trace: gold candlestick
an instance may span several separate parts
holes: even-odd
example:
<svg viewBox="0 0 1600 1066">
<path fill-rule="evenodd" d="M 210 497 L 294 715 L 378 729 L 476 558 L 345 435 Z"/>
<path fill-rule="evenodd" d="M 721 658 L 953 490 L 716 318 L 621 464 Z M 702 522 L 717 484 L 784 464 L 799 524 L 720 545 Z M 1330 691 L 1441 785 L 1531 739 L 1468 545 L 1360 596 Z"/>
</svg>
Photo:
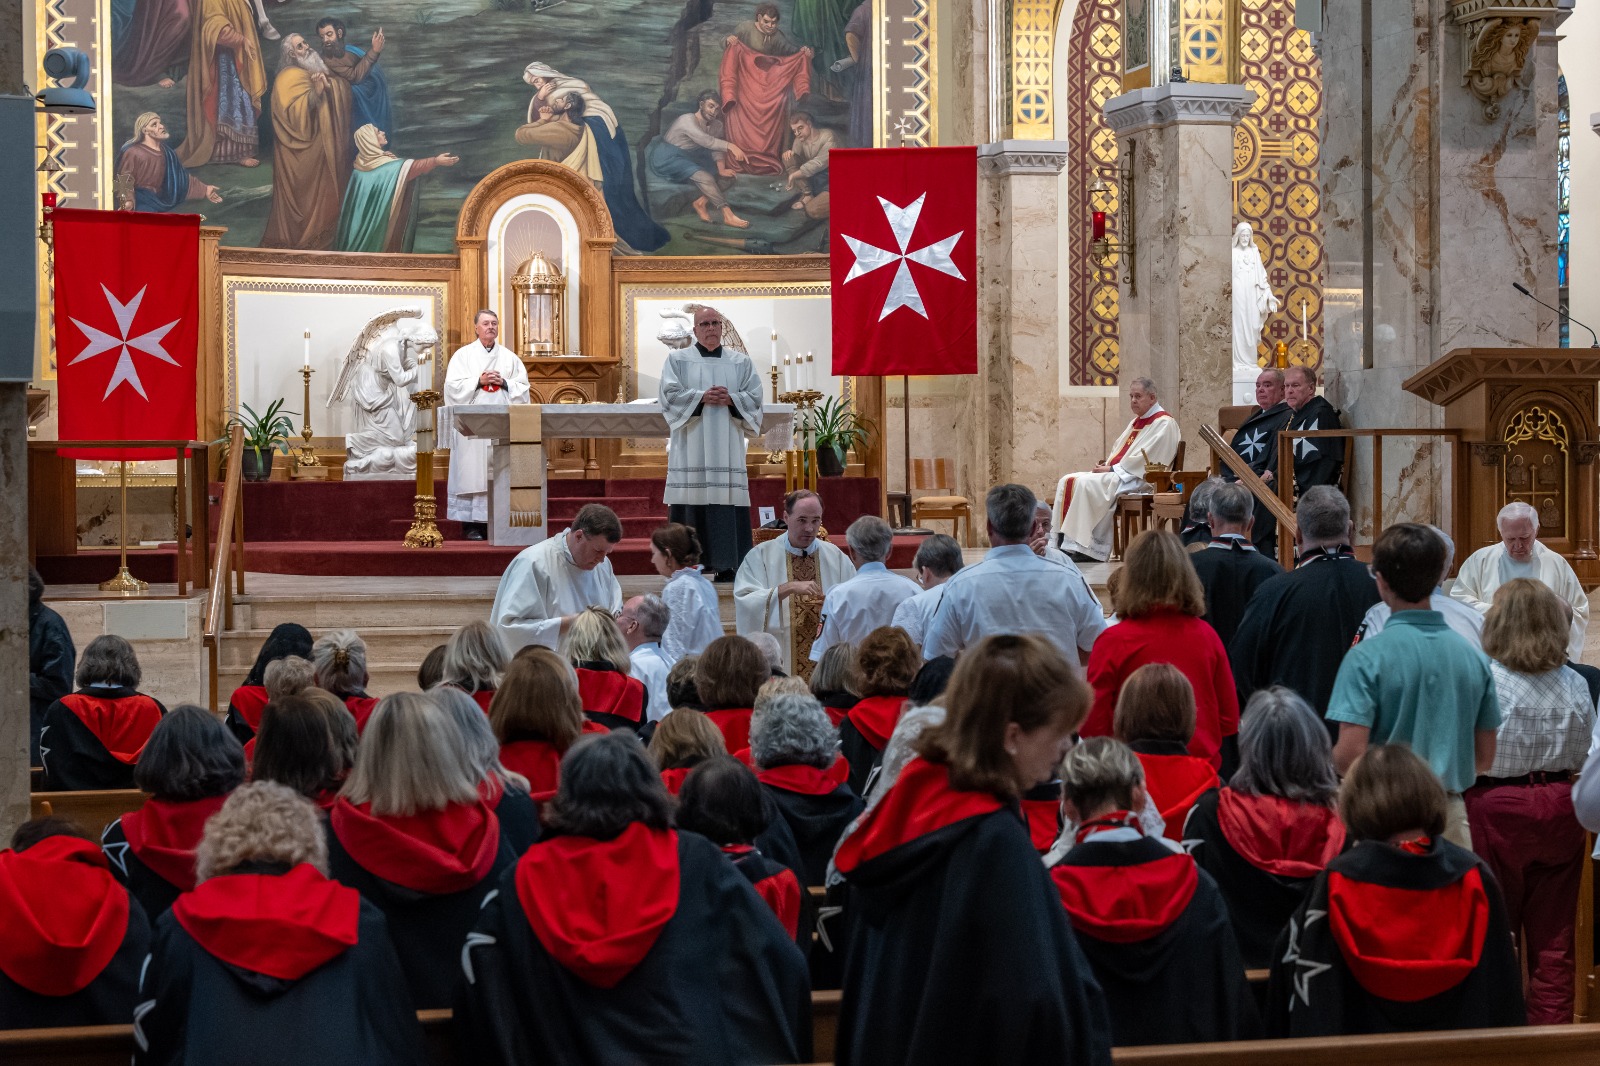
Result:
<svg viewBox="0 0 1600 1066">
<path fill-rule="evenodd" d="M 404 539 L 404 547 L 413 549 L 442 547 L 444 539 L 436 524 L 437 510 L 433 466 L 437 427 L 437 408 L 443 404 L 443 396 L 439 391 L 429 389 L 416 392 L 411 398 L 418 410 L 418 414 L 427 416 L 428 428 L 418 432 L 416 488 L 414 499 L 414 520 Z"/>
<path fill-rule="evenodd" d="M 310 379 L 314 372 L 309 365 L 304 365 L 301 372 L 304 381 L 302 443 L 297 452 L 296 460 L 290 471 L 291 478 L 298 480 L 325 480 L 328 475 L 327 468 L 322 465 L 316 455 L 312 446 L 312 430 L 310 420 Z"/>
<path fill-rule="evenodd" d="M 100 591 L 117 593 L 125 595 L 136 595 L 147 591 L 148 583 L 131 575 L 127 565 L 128 519 L 127 476 L 127 460 L 119 462 L 120 502 L 121 511 L 119 544 L 120 550 L 120 564 L 118 574 L 99 585 Z"/>
<path fill-rule="evenodd" d="M 808 418 L 804 413 L 813 409 L 824 394 L 811 388 L 782 393 L 778 398 L 779 402 L 792 403 L 797 408 L 798 447 L 787 452 L 785 476 L 786 491 L 793 491 L 800 488 L 816 491 L 818 483 L 817 457 Z"/>
</svg>

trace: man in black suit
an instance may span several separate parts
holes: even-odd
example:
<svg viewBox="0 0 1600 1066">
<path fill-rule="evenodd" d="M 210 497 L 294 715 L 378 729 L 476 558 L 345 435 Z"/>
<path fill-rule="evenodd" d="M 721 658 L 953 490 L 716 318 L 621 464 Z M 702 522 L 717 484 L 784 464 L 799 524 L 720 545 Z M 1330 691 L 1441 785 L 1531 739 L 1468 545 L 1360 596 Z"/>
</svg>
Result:
<svg viewBox="0 0 1600 1066">
<path fill-rule="evenodd" d="M 1210 494 L 1208 502 L 1208 522 L 1212 538 L 1206 547 L 1191 554 L 1190 558 L 1205 590 L 1206 610 L 1205 619 L 1217 632 L 1226 648 L 1230 643 L 1252 595 L 1264 581 L 1284 571 L 1275 561 L 1258 551 L 1250 542 L 1253 496 L 1244 485 L 1235 482 L 1218 484 Z"/>
<path fill-rule="evenodd" d="M 1285 372 L 1267 367 L 1259 374 L 1255 384 L 1256 408 L 1236 432 L 1231 441 L 1232 449 L 1245 460 L 1257 476 L 1263 476 L 1276 459 L 1278 433 L 1288 422 L 1293 411 L 1285 399 Z M 1255 501 L 1252 543 L 1263 553 L 1270 555 L 1276 551 L 1276 519 L 1259 501 Z M 1230 471 L 1223 475 L 1229 481 L 1237 480 Z"/>
</svg>

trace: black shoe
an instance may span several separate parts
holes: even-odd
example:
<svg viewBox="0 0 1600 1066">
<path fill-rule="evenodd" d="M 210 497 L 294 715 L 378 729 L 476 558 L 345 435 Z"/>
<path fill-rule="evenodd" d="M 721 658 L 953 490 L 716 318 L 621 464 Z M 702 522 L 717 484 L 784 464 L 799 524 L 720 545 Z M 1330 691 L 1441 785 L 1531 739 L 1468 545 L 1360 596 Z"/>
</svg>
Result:
<svg viewBox="0 0 1600 1066">
<path fill-rule="evenodd" d="M 467 523 L 464 525 L 465 533 L 465 539 L 472 541 L 485 541 L 487 538 L 487 525 L 483 523 Z"/>
<path fill-rule="evenodd" d="M 712 579 L 714 583 L 722 584 L 731 583 L 735 580 L 736 571 L 732 570 L 726 570 L 720 572 Z"/>
<path fill-rule="evenodd" d="M 1095 558 L 1084 553 L 1076 551 L 1069 551 L 1065 553 L 1075 562 L 1084 563 L 1095 563 L 1103 561 Z"/>
</svg>

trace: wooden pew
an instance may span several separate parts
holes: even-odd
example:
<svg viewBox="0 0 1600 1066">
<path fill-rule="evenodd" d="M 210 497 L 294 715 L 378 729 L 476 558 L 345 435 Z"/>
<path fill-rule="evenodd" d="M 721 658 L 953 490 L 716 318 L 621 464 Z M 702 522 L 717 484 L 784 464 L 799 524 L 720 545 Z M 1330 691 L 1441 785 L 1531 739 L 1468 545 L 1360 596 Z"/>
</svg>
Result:
<svg viewBox="0 0 1600 1066">
<path fill-rule="evenodd" d="M 105 827 L 122 815 L 139 809 L 147 798 L 145 793 L 136 789 L 118 790 L 35 792 L 31 793 L 31 815 L 35 818 L 54 815 L 68 818 L 76 822 L 98 840 Z"/>
</svg>

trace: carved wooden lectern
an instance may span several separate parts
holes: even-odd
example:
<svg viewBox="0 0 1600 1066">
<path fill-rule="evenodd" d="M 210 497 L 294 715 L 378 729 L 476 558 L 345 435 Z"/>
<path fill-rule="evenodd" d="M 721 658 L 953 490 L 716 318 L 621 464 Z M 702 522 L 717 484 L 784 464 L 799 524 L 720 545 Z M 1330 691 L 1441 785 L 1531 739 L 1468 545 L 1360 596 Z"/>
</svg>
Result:
<svg viewBox="0 0 1600 1066">
<path fill-rule="evenodd" d="M 1504 504 L 1519 499 L 1534 507 L 1539 516 L 1539 540 L 1568 559 L 1586 588 L 1600 584 L 1600 560 L 1597 556 L 1597 458 L 1600 454 L 1600 412 L 1597 408 L 1597 385 L 1600 381 L 1600 349 L 1523 349 L 1467 348 L 1454 350 L 1404 382 L 1404 389 L 1445 408 L 1445 426 L 1464 429 L 1470 455 L 1466 499 L 1455 503 L 1468 516 L 1469 544 L 1457 545 L 1457 559 L 1498 540 L 1494 519 Z"/>
</svg>

